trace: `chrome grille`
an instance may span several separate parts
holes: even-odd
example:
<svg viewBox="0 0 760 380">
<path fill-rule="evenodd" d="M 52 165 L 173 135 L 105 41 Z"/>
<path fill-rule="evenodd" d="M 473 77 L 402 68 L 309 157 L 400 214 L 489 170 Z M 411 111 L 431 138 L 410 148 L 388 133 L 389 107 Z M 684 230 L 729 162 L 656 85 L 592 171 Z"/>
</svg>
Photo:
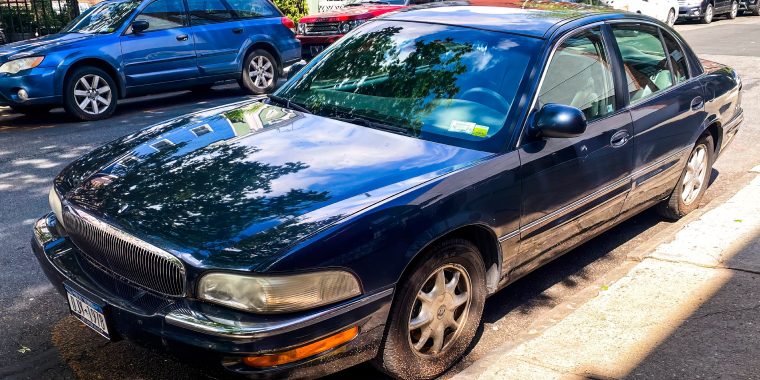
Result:
<svg viewBox="0 0 760 380">
<path fill-rule="evenodd" d="M 318 22 L 314 23 L 306 23 L 306 34 L 333 34 L 338 33 L 339 22 Z"/>
<path fill-rule="evenodd" d="M 175 296 L 184 296 L 185 278 L 185 269 L 183 263 L 174 256 L 163 250 L 147 243 L 111 226 L 80 210 L 73 211 L 67 207 L 64 212 L 64 223 L 66 230 L 74 244 L 81 250 L 82 254 L 98 268 L 129 282 L 144 288 L 164 295 Z"/>
</svg>

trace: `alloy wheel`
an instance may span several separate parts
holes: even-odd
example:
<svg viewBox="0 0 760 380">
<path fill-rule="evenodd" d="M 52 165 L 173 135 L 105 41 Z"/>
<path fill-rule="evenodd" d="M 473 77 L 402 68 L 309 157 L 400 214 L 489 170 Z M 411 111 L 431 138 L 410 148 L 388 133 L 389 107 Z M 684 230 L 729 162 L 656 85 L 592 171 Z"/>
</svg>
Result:
<svg viewBox="0 0 760 380">
<path fill-rule="evenodd" d="M 100 114 L 106 111 L 111 104 L 112 96 L 112 91 L 106 80 L 95 74 L 89 74 L 80 78 L 76 83 L 74 87 L 74 97 L 79 108 L 86 113 L 94 115 Z"/>
<path fill-rule="evenodd" d="M 669 12 L 668 17 L 666 21 L 667 25 L 672 27 L 675 23 L 675 12 L 671 9 Z"/>
<path fill-rule="evenodd" d="M 447 350 L 456 339 L 464 328 L 472 299 L 470 277 L 467 271 L 463 266 L 456 264 L 446 264 L 435 271 L 429 276 L 418 293 L 409 318 L 409 344 L 414 352 L 423 356 L 439 355 Z"/>
<path fill-rule="evenodd" d="M 254 86 L 260 89 L 268 88 L 272 83 L 274 76 L 274 67 L 268 58 L 260 55 L 252 58 L 252 59 L 249 65 L 249 76 Z"/>
<path fill-rule="evenodd" d="M 711 21 L 713 17 L 713 8 L 709 4 L 705 12 L 705 19 L 707 23 L 711 22 Z"/>
<path fill-rule="evenodd" d="M 733 3 L 732 1 L 731 17 L 732 19 L 736 17 L 738 13 L 738 4 L 735 0 Z"/>
<path fill-rule="evenodd" d="M 686 172 L 683 179 L 683 188 L 681 196 L 684 204 L 689 205 L 696 199 L 706 181 L 707 156 L 707 151 L 705 145 L 699 145 L 692 153 L 687 164 Z"/>
</svg>

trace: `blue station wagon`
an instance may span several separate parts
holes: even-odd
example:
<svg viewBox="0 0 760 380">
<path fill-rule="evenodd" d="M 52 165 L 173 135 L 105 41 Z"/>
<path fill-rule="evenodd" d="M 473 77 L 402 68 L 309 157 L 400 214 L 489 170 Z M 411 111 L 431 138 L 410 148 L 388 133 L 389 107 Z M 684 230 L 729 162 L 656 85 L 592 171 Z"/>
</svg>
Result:
<svg viewBox="0 0 760 380">
<path fill-rule="evenodd" d="M 743 120 L 740 77 L 725 65 L 699 60 L 681 37 L 665 24 L 643 15 L 455 6 L 401 11 L 366 23 L 323 51 L 274 94 L 173 119 L 118 139 L 73 162 L 55 179 L 50 195 L 51 212 L 36 222 L 31 246 L 47 277 L 68 300 L 72 313 L 106 339 L 145 342 L 251 378 L 314 378 L 366 361 L 398 379 L 431 379 L 449 369 L 473 343 L 487 296 L 646 208 L 654 206 L 667 218 L 679 218 L 697 208 L 708 186 L 712 165 L 731 142 Z"/>
<path fill-rule="evenodd" d="M 295 25 L 268 0 L 117 0 L 103 2 L 85 11 L 57 34 L 0 47 L 0 103 L 22 113 L 31 114 L 46 112 L 56 106 L 63 105 L 67 113 L 80 120 L 97 120 L 109 117 L 113 113 L 119 99 L 129 96 L 188 88 L 197 91 L 206 91 L 217 81 L 236 79 L 242 88 L 252 94 L 263 94 L 273 91 L 284 67 L 300 59 L 300 44 L 293 32 Z"/>
</svg>

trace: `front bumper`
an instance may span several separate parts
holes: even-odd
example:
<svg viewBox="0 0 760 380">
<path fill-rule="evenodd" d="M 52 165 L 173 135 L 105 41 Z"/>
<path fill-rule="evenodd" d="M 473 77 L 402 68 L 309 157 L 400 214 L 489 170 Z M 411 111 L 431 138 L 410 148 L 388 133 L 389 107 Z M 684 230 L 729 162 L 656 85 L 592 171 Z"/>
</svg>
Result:
<svg viewBox="0 0 760 380">
<path fill-rule="evenodd" d="M 0 106 L 27 106 L 53 104 L 62 104 L 62 97 L 59 95 L 55 95 L 55 79 L 56 67 L 38 67 L 30 70 L 25 70 L 15 74 L 0 74 Z M 29 98 L 23 102 L 17 95 L 19 89 L 24 89 L 29 94 Z"/>
<path fill-rule="evenodd" d="M 693 5 L 689 6 L 681 6 L 680 5 L 678 19 L 698 19 L 702 17 L 704 11 L 701 5 Z"/>
<path fill-rule="evenodd" d="M 342 37 L 343 37 L 343 34 L 332 34 L 330 35 L 297 35 L 296 38 L 301 42 L 302 50 L 302 56 L 314 56 L 322 50 Z"/>
<path fill-rule="evenodd" d="M 222 368 L 252 378 L 311 378 L 327 375 L 371 359 L 375 356 L 382 338 L 393 294 L 392 288 L 317 310 L 285 315 L 255 315 L 243 313 L 187 298 L 165 299 L 148 293 L 135 299 L 125 299 L 117 294 L 118 290 L 132 285 L 112 277 L 106 280 L 87 271 L 87 265 L 71 241 L 58 235 L 55 216 L 51 213 L 42 218 L 35 224 L 32 248 L 45 274 L 58 291 L 65 295 L 64 282 L 104 301 L 108 306 L 112 320 L 112 334 L 116 339 L 124 338 L 145 346 L 169 351 L 179 357 L 205 367 Z M 275 367 L 259 369 L 242 364 L 242 357 L 280 352 L 358 326 L 359 334 L 352 340 L 331 350 L 300 361 Z"/>
<path fill-rule="evenodd" d="M 739 5 L 739 10 L 742 11 L 751 11 L 755 10 L 758 6 L 758 0 L 747 0 L 745 1 L 741 1 Z"/>
</svg>

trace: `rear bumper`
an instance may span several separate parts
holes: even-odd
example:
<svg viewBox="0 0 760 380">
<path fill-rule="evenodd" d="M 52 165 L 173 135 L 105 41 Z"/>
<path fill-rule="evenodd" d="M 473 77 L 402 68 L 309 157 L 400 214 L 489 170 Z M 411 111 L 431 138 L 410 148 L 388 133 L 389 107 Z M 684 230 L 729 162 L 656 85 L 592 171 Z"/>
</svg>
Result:
<svg viewBox="0 0 760 380">
<path fill-rule="evenodd" d="M 29 70 L 25 70 L 15 74 L 0 74 L 0 106 L 27 106 L 53 104 L 62 104 L 62 97 L 55 94 L 55 67 L 39 67 Z M 29 98 L 24 102 L 16 95 L 20 89 L 24 89 L 29 95 Z"/>
<path fill-rule="evenodd" d="M 723 136 L 721 141 L 721 145 L 720 149 L 716 158 L 720 156 L 725 150 L 733 141 L 736 134 L 739 130 L 741 125 L 744 120 L 744 116 L 743 109 L 739 109 L 735 116 L 723 126 Z"/>
<path fill-rule="evenodd" d="M 35 224 L 32 249 L 46 276 L 61 294 L 65 294 L 64 283 L 102 300 L 108 305 L 112 319 L 112 337 L 128 339 L 144 346 L 168 351 L 179 357 L 195 364 L 214 369 L 222 368 L 255 379 L 320 377 L 372 359 L 376 354 L 382 338 L 393 293 L 391 288 L 339 304 L 316 310 L 297 314 L 264 316 L 247 314 L 186 298 L 178 298 L 165 305 L 155 306 L 162 298 L 151 295 L 151 302 L 136 303 L 118 296 L 111 285 L 116 282 L 122 287 L 131 285 L 113 278 L 107 281 L 87 271 L 84 263 L 75 246 L 57 234 L 55 216 L 49 213 Z M 331 350 L 300 361 L 276 367 L 258 369 L 242 364 L 242 357 L 279 352 L 296 347 L 353 327 L 359 327 L 359 334 L 352 340 Z"/>
</svg>

